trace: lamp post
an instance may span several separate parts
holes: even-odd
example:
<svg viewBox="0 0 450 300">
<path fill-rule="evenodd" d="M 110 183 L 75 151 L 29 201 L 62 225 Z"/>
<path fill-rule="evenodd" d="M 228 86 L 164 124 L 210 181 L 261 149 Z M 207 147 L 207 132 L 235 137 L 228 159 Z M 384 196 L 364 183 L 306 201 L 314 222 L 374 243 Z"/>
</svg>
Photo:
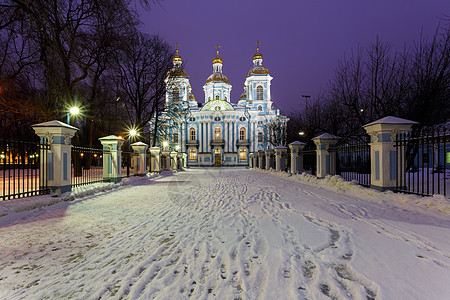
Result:
<svg viewBox="0 0 450 300">
<path fill-rule="evenodd" d="M 78 107 L 71 107 L 70 109 L 69 107 L 69 112 L 67 114 L 67 124 L 70 125 L 70 115 L 74 115 L 74 116 L 80 113 L 80 111 Z"/>
<path fill-rule="evenodd" d="M 310 98 L 310 96 L 308 95 L 301 95 L 301 97 L 305 98 L 305 109 L 306 111 L 308 107 L 307 104 L 308 98 Z"/>
<path fill-rule="evenodd" d="M 129 177 L 130 168 L 131 160 L 130 146 L 131 142 L 131 138 L 137 135 L 137 131 L 135 129 L 131 129 L 129 132 L 128 141 L 128 151 L 127 168 L 127 177 Z"/>
</svg>

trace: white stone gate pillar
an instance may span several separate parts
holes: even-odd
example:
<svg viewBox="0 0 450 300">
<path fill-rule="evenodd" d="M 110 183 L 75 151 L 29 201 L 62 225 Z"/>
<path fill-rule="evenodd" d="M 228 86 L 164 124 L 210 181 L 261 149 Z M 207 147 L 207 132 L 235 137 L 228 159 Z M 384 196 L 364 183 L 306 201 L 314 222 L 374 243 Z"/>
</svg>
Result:
<svg viewBox="0 0 450 300">
<path fill-rule="evenodd" d="M 274 149 L 269 149 L 265 150 L 265 162 L 266 168 L 267 170 L 274 169 L 273 161 Z"/>
<path fill-rule="evenodd" d="M 391 189 L 395 187 L 397 183 L 397 171 L 400 176 L 405 176 L 405 165 L 403 162 L 397 161 L 397 149 L 394 148 L 396 135 L 398 133 L 404 133 L 409 131 L 413 124 L 417 124 L 417 122 L 412 121 L 390 116 L 389 116 L 363 126 L 366 131 L 371 137 L 370 149 L 371 167 L 371 187 L 381 190 Z"/>
<path fill-rule="evenodd" d="M 148 147 L 148 145 L 142 142 L 137 142 L 130 145 L 132 148 L 134 152 L 133 159 L 134 171 L 134 175 L 137 176 L 144 176 L 146 173 L 146 155 Z"/>
<path fill-rule="evenodd" d="M 31 125 L 35 132 L 40 138 L 42 143 L 46 143 L 50 145 L 50 149 L 48 152 L 41 150 L 40 153 L 40 185 L 42 185 L 46 177 L 48 187 L 59 196 L 63 193 L 71 191 L 71 178 L 72 174 L 71 161 L 71 139 L 79 129 L 59 121 L 55 120 L 52 121 Z M 46 152 L 47 158 L 42 157 Z"/>
<path fill-rule="evenodd" d="M 103 147 L 103 180 L 116 183 L 120 182 L 122 177 L 121 174 L 121 168 L 122 160 L 121 162 L 122 150 L 122 146 L 125 140 L 122 138 L 114 135 L 110 135 L 99 139 Z"/>
<path fill-rule="evenodd" d="M 150 150 L 151 157 L 150 166 L 150 171 L 153 172 L 160 172 L 161 170 L 161 151 L 159 147 L 151 147 Z"/>
<path fill-rule="evenodd" d="M 313 140 L 317 147 L 316 154 L 317 152 L 317 172 L 316 176 L 319 178 L 323 178 L 327 175 L 336 175 L 336 151 L 329 151 L 331 147 L 335 145 L 338 141 L 339 137 L 326 133 L 314 138 Z"/>
<path fill-rule="evenodd" d="M 287 153 L 287 147 L 283 146 L 277 146 L 276 148 L 275 146 L 276 164 L 275 162 L 277 172 L 285 169 L 286 167 L 285 163 L 286 165 L 285 157 Z"/>
<path fill-rule="evenodd" d="M 291 173 L 296 174 L 303 170 L 303 156 L 301 153 L 303 150 L 306 144 L 302 142 L 298 141 L 296 141 L 288 145 L 291 151 Z"/>
</svg>

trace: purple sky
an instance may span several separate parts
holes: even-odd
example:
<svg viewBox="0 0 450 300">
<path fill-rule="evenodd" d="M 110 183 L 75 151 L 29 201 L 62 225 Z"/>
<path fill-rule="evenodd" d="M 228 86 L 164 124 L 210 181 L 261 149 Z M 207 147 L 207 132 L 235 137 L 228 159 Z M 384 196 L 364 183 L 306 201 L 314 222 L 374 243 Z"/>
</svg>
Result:
<svg viewBox="0 0 450 300">
<path fill-rule="evenodd" d="M 310 95 L 313 100 L 327 84 L 339 59 L 348 54 L 359 45 L 365 47 L 375 41 L 376 35 L 393 46 L 393 50 L 400 49 L 419 39 L 421 30 L 428 35 L 433 34 L 439 21 L 450 15 L 450 0 L 279 0 L 275 1 L 261 0 L 163 0 L 160 7 L 155 6 L 149 11 L 140 11 L 140 18 L 143 23 L 142 30 L 149 34 L 158 33 L 171 44 L 180 43 L 179 52 L 183 59 L 183 65 L 188 75 L 197 101 L 204 103 L 203 86 L 207 77 L 212 73 L 212 60 L 216 54 L 214 46 L 218 43 L 222 46 L 219 53 L 223 60 L 223 72 L 228 78 L 232 86 L 231 102 L 236 104 L 243 89 L 246 74 L 252 65 L 252 58 L 256 50 L 255 41 L 261 40 L 260 51 L 263 55 L 263 65 L 267 67 L 273 77 L 271 90 L 274 103 L 285 113 L 305 107 L 302 94 Z"/>
</svg>

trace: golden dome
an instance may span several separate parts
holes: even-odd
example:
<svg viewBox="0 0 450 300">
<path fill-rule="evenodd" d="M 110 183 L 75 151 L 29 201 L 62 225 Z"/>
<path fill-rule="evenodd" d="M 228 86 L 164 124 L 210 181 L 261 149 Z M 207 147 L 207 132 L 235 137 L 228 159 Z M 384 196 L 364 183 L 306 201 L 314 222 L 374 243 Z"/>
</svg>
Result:
<svg viewBox="0 0 450 300">
<path fill-rule="evenodd" d="M 187 75 L 185 71 L 182 68 L 178 67 L 179 68 L 175 67 L 173 68 L 167 72 L 167 77 L 187 77 Z"/>
<path fill-rule="evenodd" d="M 258 59 L 262 59 L 263 58 L 261 53 L 258 52 L 254 54 L 253 59 L 253 60 Z"/>
<path fill-rule="evenodd" d="M 229 83 L 229 81 L 227 77 L 222 73 L 213 73 L 207 78 L 206 83 L 213 81 L 221 81 L 227 83 Z"/>
<path fill-rule="evenodd" d="M 217 55 L 213 60 L 213 64 L 219 63 L 222 64 L 223 62 L 222 58 Z"/>
<path fill-rule="evenodd" d="M 191 100 L 195 100 L 195 96 L 191 93 L 189 95 L 189 99 Z"/>
<path fill-rule="evenodd" d="M 251 69 L 250 70 L 247 75 L 248 76 L 256 74 L 261 74 L 265 75 L 266 74 L 270 74 L 268 69 L 263 66 L 259 65 L 261 66 L 255 66 Z"/>
<path fill-rule="evenodd" d="M 240 99 L 241 100 L 242 99 L 246 99 L 247 98 L 247 94 L 245 92 L 241 94 Z"/>
<path fill-rule="evenodd" d="M 182 59 L 180 55 L 176 54 L 173 58 L 173 62 L 182 62 Z"/>
</svg>

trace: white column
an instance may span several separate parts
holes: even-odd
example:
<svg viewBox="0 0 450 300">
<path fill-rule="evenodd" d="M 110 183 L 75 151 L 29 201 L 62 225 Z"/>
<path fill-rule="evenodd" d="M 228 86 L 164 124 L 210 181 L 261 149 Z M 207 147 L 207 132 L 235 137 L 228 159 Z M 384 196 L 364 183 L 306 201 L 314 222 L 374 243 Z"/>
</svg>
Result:
<svg viewBox="0 0 450 300">
<path fill-rule="evenodd" d="M 50 187 L 59 197 L 63 193 L 71 191 L 71 146 L 71 140 L 78 128 L 69 125 L 59 121 L 56 120 L 34 125 L 32 127 L 37 135 L 43 140 L 45 139 L 46 143 L 50 145 L 50 150 L 46 153 L 47 157 L 44 159 L 43 155 L 45 151 L 40 151 L 41 159 L 41 164 L 40 169 L 43 173 L 39 176 L 42 181 L 46 174 L 49 189 Z M 47 162 L 47 168 L 41 165 L 43 162 Z"/>
<path fill-rule="evenodd" d="M 121 181 L 121 148 L 125 140 L 122 138 L 114 135 L 110 135 L 99 139 L 103 147 L 103 180 L 117 183 Z"/>
<path fill-rule="evenodd" d="M 148 148 L 148 145 L 144 143 L 140 142 L 137 142 L 130 145 L 132 148 L 134 152 L 133 159 L 134 171 L 134 175 L 137 176 L 144 176 L 146 173 L 146 159 L 147 157 L 146 153 Z"/>
<path fill-rule="evenodd" d="M 339 137 L 326 133 L 325 133 L 317 137 L 313 138 L 314 143 L 315 143 L 317 148 L 316 152 L 317 158 L 317 171 L 316 173 L 318 178 L 322 178 L 328 175 L 336 175 L 336 152 L 334 151 L 330 152 L 330 147 L 334 145 L 338 142 Z"/>
<path fill-rule="evenodd" d="M 405 182 L 405 176 L 406 172 L 404 163 L 400 161 L 397 161 L 397 151 L 402 151 L 394 147 L 397 133 L 407 133 L 413 125 L 418 123 L 417 122 L 389 116 L 363 126 L 366 131 L 371 137 L 370 149 L 371 165 L 371 187 L 382 190 L 395 188 L 397 184 L 397 180 L 401 178 L 398 182 Z M 398 174 L 400 178 L 396 178 Z"/>
</svg>

